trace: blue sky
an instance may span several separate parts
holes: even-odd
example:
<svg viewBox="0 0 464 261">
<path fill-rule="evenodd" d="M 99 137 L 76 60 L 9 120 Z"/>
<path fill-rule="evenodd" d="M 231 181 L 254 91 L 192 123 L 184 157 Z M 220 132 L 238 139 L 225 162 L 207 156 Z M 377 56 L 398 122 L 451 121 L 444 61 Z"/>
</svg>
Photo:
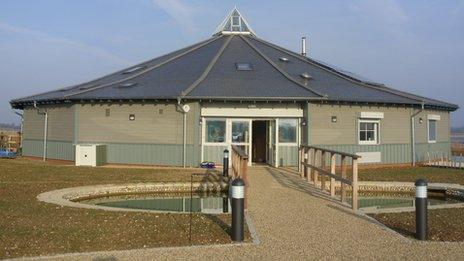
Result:
<svg viewBox="0 0 464 261">
<path fill-rule="evenodd" d="M 333 1 L 234 1 L 212 0 L 207 1 L 157 0 L 86 0 L 78 1 L 42 0 L 38 1 L 2 0 L 0 6 L 0 122 L 18 122 L 18 117 L 11 112 L 9 100 L 86 81 L 191 44 L 209 37 L 229 11 L 236 5 L 259 36 L 264 39 L 298 52 L 301 35 L 309 37 L 309 52 L 310 56 L 391 86 L 395 88 L 454 103 L 464 108 L 464 0 L 412 1 L 379 0 Z M 452 126 L 464 126 L 464 109 L 452 113 Z"/>
</svg>

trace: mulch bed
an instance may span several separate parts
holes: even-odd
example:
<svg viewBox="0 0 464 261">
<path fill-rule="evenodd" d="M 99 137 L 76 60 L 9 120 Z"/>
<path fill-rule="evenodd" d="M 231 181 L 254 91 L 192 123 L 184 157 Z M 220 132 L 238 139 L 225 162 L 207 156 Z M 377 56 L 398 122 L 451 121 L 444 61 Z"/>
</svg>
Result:
<svg viewBox="0 0 464 261">
<path fill-rule="evenodd" d="M 172 181 L 190 181 L 192 173 L 205 173 L 205 170 L 197 169 L 180 170 L 176 169 L 124 169 L 77 167 L 43 163 L 26 159 L 0 160 L 0 258 L 46 255 L 75 252 L 118 250 L 167 246 L 180 246 L 206 244 L 229 243 L 230 215 L 216 215 L 194 214 L 192 220 L 192 233 L 190 237 L 190 214 L 173 214 L 125 212 L 115 212 L 65 207 L 39 202 L 36 198 L 38 194 L 47 191 L 69 187 L 98 184 L 111 184 L 141 182 Z M 217 173 L 213 171 L 205 178 L 211 181 L 218 179 Z M 198 181 L 204 178 L 196 176 L 194 180 Z M 248 232 L 246 238 L 250 240 Z"/>
<path fill-rule="evenodd" d="M 448 209 L 438 209 L 428 210 L 428 240 L 435 241 L 464 241 L 464 208 L 450 208 Z M 403 212 L 401 213 L 389 213 L 370 215 L 390 228 L 408 237 L 415 237 L 415 212 Z"/>
</svg>

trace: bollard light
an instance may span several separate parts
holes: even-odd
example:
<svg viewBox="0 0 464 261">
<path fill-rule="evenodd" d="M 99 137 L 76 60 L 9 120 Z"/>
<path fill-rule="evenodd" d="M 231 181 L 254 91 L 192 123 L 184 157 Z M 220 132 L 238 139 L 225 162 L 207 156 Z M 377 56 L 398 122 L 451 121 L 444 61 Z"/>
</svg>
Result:
<svg viewBox="0 0 464 261">
<path fill-rule="evenodd" d="M 229 158 L 229 150 L 225 149 L 223 152 L 223 176 L 226 177 L 228 176 Z"/>
<path fill-rule="evenodd" d="M 423 179 L 419 179 L 415 182 L 416 190 L 415 204 L 416 224 L 416 238 L 419 240 L 427 240 L 427 206 L 428 202 L 427 195 L 427 181 Z"/>
<path fill-rule="evenodd" d="M 232 219 L 231 234 L 231 238 L 233 241 L 240 242 L 244 240 L 244 202 L 245 182 L 240 178 L 236 178 L 232 183 L 231 196 L 232 200 L 231 204 L 232 210 Z"/>
</svg>

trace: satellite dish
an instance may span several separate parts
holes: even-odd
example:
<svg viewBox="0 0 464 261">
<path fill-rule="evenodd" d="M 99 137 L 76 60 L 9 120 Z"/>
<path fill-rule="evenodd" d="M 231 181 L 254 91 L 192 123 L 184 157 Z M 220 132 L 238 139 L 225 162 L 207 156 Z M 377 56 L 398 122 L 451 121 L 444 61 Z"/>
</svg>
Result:
<svg viewBox="0 0 464 261">
<path fill-rule="evenodd" d="M 187 113 L 188 111 L 189 113 L 190 107 L 190 106 L 186 104 L 182 106 L 182 110 Z"/>
</svg>

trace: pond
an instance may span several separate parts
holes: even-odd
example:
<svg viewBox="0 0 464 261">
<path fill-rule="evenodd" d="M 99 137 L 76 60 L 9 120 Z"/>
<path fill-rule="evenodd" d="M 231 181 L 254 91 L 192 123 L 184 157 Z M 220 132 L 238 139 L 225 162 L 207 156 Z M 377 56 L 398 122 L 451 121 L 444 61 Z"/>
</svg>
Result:
<svg viewBox="0 0 464 261">
<path fill-rule="evenodd" d="M 369 193 L 364 195 L 361 193 L 358 199 L 358 205 L 359 209 L 383 209 L 400 208 L 415 207 L 415 195 L 411 194 L 407 194 L 401 193 L 402 194 L 386 193 L 377 194 L 375 193 Z M 429 195 L 428 200 L 428 206 L 436 205 L 455 204 L 460 203 L 464 203 L 464 201 L 460 199 L 448 197 L 444 196 L 445 195 L 439 196 L 436 195 L 432 196 Z M 351 202 L 351 198 L 348 198 L 347 203 L 350 204 Z"/>
<path fill-rule="evenodd" d="M 148 210 L 171 212 L 189 212 L 213 214 L 226 213 L 230 212 L 230 206 L 229 201 L 226 195 L 215 194 L 211 195 L 195 195 L 185 194 L 177 195 L 155 194 L 140 194 L 138 195 L 110 196 L 83 200 L 79 200 L 79 203 L 89 204 L 108 207 L 133 209 Z"/>
</svg>

